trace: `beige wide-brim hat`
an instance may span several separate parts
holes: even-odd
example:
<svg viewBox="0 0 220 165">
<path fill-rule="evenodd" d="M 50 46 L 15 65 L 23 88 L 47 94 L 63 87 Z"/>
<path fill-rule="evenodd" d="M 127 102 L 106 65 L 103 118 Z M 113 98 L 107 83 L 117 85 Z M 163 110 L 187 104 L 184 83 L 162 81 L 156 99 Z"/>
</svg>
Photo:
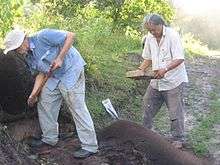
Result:
<svg viewBox="0 0 220 165">
<path fill-rule="evenodd" d="M 9 51 L 14 50 L 20 47 L 22 44 L 24 40 L 26 34 L 25 33 L 25 32 L 19 29 L 15 29 L 11 31 L 6 35 L 4 43 L 5 47 L 4 54 L 7 54 Z"/>
</svg>

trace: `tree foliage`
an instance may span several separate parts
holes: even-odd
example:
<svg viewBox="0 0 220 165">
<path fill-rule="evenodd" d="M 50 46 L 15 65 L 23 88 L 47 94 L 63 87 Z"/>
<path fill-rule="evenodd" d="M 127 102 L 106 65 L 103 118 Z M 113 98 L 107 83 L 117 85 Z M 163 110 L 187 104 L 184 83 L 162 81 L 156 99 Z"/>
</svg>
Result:
<svg viewBox="0 0 220 165">
<path fill-rule="evenodd" d="M 21 16 L 23 12 L 22 8 L 23 2 L 23 0 L 5 0 L 0 0 L 0 9 L 1 7 L 0 14 L 0 29 L 1 29 L 0 33 L 0 37 L 3 37 L 8 30 L 12 28 L 13 22 L 14 22 L 16 18 Z"/>
<path fill-rule="evenodd" d="M 142 19 L 145 14 L 152 13 L 157 13 L 163 15 L 165 19 L 169 22 L 173 19 L 173 17 L 174 13 L 172 8 L 166 0 L 108 0 L 106 1 L 98 0 L 96 1 L 97 7 L 101 10 L 99 11 L 104 11 L 105 14 L 113 20 L 113 25 L 117 28 L 124 28 L 128 26 L 130 26 L 136 29 L 138 28 L 140 24 L 140 19 L 142 22 Z"/>
<path fill-rule="evenodd" d="M 43 3 L 46 10 L 47 14 L 54 15 L 62 15 L 66 18 L 69 17 L 76 16 L 80 13 L 80 9 L 84 8 L 86 4 L 88 4 L 91 0 L 58 0 L 41 0 L 42 5 Z"/>
<path fill-rule="evenodd" d="M 56 0 L 41 0 L 41 3 L 44 4 L 45 8 L 47 12 L 53 15 L 61 15 L 65 17 L 63 18 L 68 18 L 72 16 L 76 16 L 80 15 L 86 18 L 84 14 L 83 9 L 87 7 L 87 10 L 89 10 L 88 6 L 95 6 L 95 8 L 99 10 L 100 14 L 111 20 L 113 29 L 121 29 L 125 28 L 129 26 L 135 29 L 138 28 L 145 14 L 154 12 L 163 15 L 165 19 L 169 22 L 171 22 L 173 18 L 174 13 L 172 8 L 166 0 L 103 0 L 74 0 L 76 1 L 68 0 L 62 0 L 64 1 Z"/>
</svg>

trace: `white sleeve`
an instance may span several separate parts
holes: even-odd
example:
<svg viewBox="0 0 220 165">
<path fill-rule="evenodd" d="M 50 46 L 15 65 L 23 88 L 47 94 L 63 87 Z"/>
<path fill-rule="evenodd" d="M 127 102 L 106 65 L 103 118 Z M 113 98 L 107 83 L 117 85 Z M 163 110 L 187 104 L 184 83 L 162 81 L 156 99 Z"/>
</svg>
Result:
<svg viewBox="0 0 220 165">
<path fill-rule="evenodd" d="M 170 47 L 171 54 L 173 59 L 184 59 L 184 51 L 180 37 L 178 33 L 177 32 L 173 32 L 173 34 L 171 36 L 171 49 Z"/>
<path fill-rule="evenodd" d="M 144 47 L 142 54 L 142 57 L 147 60 L 151 60 L 151 54 L 149 42 L 149 38 L 146 36 L 145 40 Z"/>
</svg>

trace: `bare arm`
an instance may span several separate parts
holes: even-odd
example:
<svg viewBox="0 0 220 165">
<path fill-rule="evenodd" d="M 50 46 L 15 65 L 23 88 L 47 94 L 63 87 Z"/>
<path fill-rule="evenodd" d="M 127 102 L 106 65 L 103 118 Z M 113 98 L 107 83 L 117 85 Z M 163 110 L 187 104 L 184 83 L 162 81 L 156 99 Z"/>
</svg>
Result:
<svg viewBox="0 0 220 165">
<path fill-rule="evenodd" d="M 37 101 L 37 99 L 42 89 L 49 77 L 50 76 L 43 73 L 40 73 L 36 76 L 34 86 L 30 95 L 27 102 L 29 106 L 33 106 Z"/>
<path fill-rule="evenodd" d="M 64 45 L 61 50 L 57 58 L 59 58 L 63 60 L 68 51 L 72 45 L 75 37 L 75 33 L 71 32 L 68 32 L 66 38 L 66 39 L 64 43 Z"/>
<path fill-rule="evenodd" d="M 175 68 L 181 64 L 184 60 L 185 59 L 174 59 L 176 60 L 172 60 L 170 64 L 166 67 L 167 69 L 165 70 L 169 71 Z"/>
</svg>

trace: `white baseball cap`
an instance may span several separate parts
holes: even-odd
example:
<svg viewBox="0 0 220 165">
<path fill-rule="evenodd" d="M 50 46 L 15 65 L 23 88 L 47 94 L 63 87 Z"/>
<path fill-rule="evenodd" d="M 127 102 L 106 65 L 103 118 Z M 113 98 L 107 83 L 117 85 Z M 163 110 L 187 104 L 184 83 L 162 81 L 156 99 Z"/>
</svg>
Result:
<svg viewBox="0 0 220 165">
<path fill-rule="evenodd" d="M 7 54 L 9 51 L 14 50 L 21 46 L 24 40 L 26 34 L 25 33 L 25 32 L 19 29 L 15 29 L 11 31 L 6 35 L 4 43 L 5 47 L 4 54 Z"/>
</svg>

